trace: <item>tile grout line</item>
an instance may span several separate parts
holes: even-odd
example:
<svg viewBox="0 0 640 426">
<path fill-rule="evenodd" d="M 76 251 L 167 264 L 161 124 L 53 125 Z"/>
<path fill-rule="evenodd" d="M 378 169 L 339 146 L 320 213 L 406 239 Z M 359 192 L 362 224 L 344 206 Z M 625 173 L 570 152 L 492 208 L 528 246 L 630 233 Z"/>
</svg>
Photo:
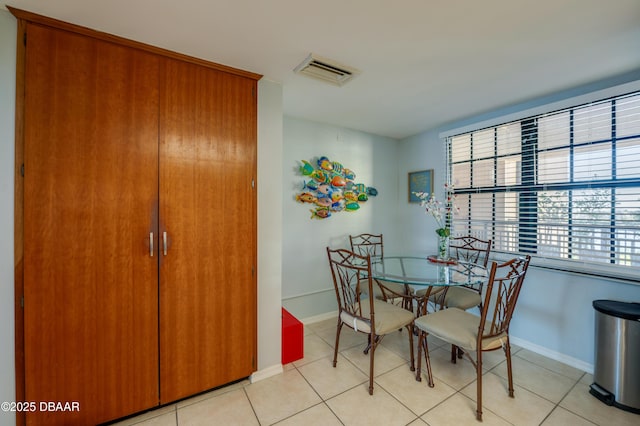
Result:
<svg viewBox="0 0 640 426">
<path fill-rule="evenodd" d="M 582 419 L 592 424 L 599 426 L 606 426 L 604 425 L 600 425 L 586 418 L 580 414 L 573 411 L 567 408 L 559 406 L 562 402 L 581 382 L 587 373 L 583 372 L 582 376 L 573 385 L 560 400 L 549 414 L 548 417 L 558 408 L 563 409 L 570 413 L 577 416 Z"/>
<path fill-rule="evenodd" d="M 242 389 L 243 392 L 248 401 L 252 411 L 258 423 L 258 425 L 262 425 L 262 423 L 256 412 L 255 408 L 246 390 L 246 386 L 243 386 Z M 176 425 L 179 426 L 181 425 Z"/>
<path fill-rule="evenodd" d="M 324 404 L 340 423 L 344 425 L 342 421 L 338 416 L 331 408 L 326 401 L 309 381 L 296 365 L 292 365 L 309 386 L 316 394 L 320 398 L 321 402 L 305 409 L 297 413 L 292 414 L 292 415 L 288 417 L 292 417 L 298 414 L 317 406 L 321 404 Z M 331 362 L 332 362 L 332 355 L 328 355 Z M 324 358 L 321 358 L 312 362 L 316 362 L 321 360 Z M 318 337 L 322 339 L 319 335 Z M 340 352 L 337 354 L 340 355 Z"/>
</svg>

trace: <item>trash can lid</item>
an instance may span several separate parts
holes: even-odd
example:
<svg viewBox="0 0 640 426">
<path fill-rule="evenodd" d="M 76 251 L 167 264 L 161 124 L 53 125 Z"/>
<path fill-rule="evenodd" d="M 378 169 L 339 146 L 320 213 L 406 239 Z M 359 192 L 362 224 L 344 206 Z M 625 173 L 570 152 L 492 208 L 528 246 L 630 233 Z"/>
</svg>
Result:
<svg viewBox="0 0 640 426">
<path fill-rule="evenodd" d="M 593 300 L 593 306 L 597 311 L 614 316 L 630 320 L 640 320 L 640 303 L 623 302 L 611 300 Z"/>
</svg>

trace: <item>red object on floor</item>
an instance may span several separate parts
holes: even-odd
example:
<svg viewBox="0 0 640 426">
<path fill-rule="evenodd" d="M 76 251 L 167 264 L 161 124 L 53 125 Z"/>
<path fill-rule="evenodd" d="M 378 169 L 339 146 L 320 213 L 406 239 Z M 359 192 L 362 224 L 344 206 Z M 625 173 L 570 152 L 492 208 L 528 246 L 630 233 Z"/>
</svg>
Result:
<svg viewBox="0 0 640 426">
<path fill-rule="evenodd" d="M 283 308 L 282 309 L 282 365 L 298 360 L 304 357 L 304 336 L 303 324 L 296 318 Z"/>
</svg>

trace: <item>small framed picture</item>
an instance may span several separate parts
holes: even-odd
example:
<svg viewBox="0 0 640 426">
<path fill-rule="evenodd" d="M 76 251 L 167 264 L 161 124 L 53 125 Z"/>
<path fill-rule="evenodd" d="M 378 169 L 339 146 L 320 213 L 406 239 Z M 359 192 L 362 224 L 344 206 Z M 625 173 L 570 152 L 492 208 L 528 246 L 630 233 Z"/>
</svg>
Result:
<svg viewBox="0 0 640 426">
<path fill-rule="evenodd" d="M 429 169 L 431 170 L 427 170 L 412 172 L 408 172 L 408 201 L 411 203 L 418 203 L 421 201 L 413 192 L 425 192 L 430 194 L 433 193 L 433 169 Z"/>
</svg>

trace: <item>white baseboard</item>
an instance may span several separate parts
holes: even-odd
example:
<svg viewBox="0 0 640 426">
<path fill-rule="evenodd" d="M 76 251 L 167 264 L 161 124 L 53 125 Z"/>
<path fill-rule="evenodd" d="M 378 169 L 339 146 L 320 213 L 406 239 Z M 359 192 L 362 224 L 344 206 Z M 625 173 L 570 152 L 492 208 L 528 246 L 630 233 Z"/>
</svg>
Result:
<svg viewBox="0 0 640 426">
<path fill-rule="evenodd" d="M 255 372 L 250 376 L 249 381 L 253 383 L 263 380 L 270 377 L 275 376 L 284 372 L 283 365 L 281 364 L 277 364 Z M 329 319 L 333 319 L 337 318 L 338 312 L 334 311 L 311 317 L 306 318 L 301 320 L 302 323 L 306 325 L 322 321 Z"/>
<path fill-rule="evenodd" d="M 511 343 L 522 348 L 526 349 L 538 354 L 557 361 L 568 365 L 590 374 L 593 374 L 594 366 L 583 361 L 549 349 L 522 339 L 514 337 L 510 337 Z"/>
<path fill-rule="evenodd" d="M 267 379 L 270 377 L 276 376 L 284 372 L 284 368 L 281 364 L 277 364 L 270 367 L 264 368 L 253 373 L 249 379 L 251 383 L 259 382 L 261 380 Z M 318 322 L 330 319 L 338 318 L 338 311 L 333 312 L 328 312 L 324 314 L 318 315 L 300 320 L 303 324 L 313 324 L 314 322 Z"/>
<path fill-rule="evenodd" d="M 251 375 L 249 379 L 250 383 L 254 383 L 267 378 L 278 375 L 283 373 L 283 368 L 282 364 L 278 364 L 255 372 Z"/>
</svg>

